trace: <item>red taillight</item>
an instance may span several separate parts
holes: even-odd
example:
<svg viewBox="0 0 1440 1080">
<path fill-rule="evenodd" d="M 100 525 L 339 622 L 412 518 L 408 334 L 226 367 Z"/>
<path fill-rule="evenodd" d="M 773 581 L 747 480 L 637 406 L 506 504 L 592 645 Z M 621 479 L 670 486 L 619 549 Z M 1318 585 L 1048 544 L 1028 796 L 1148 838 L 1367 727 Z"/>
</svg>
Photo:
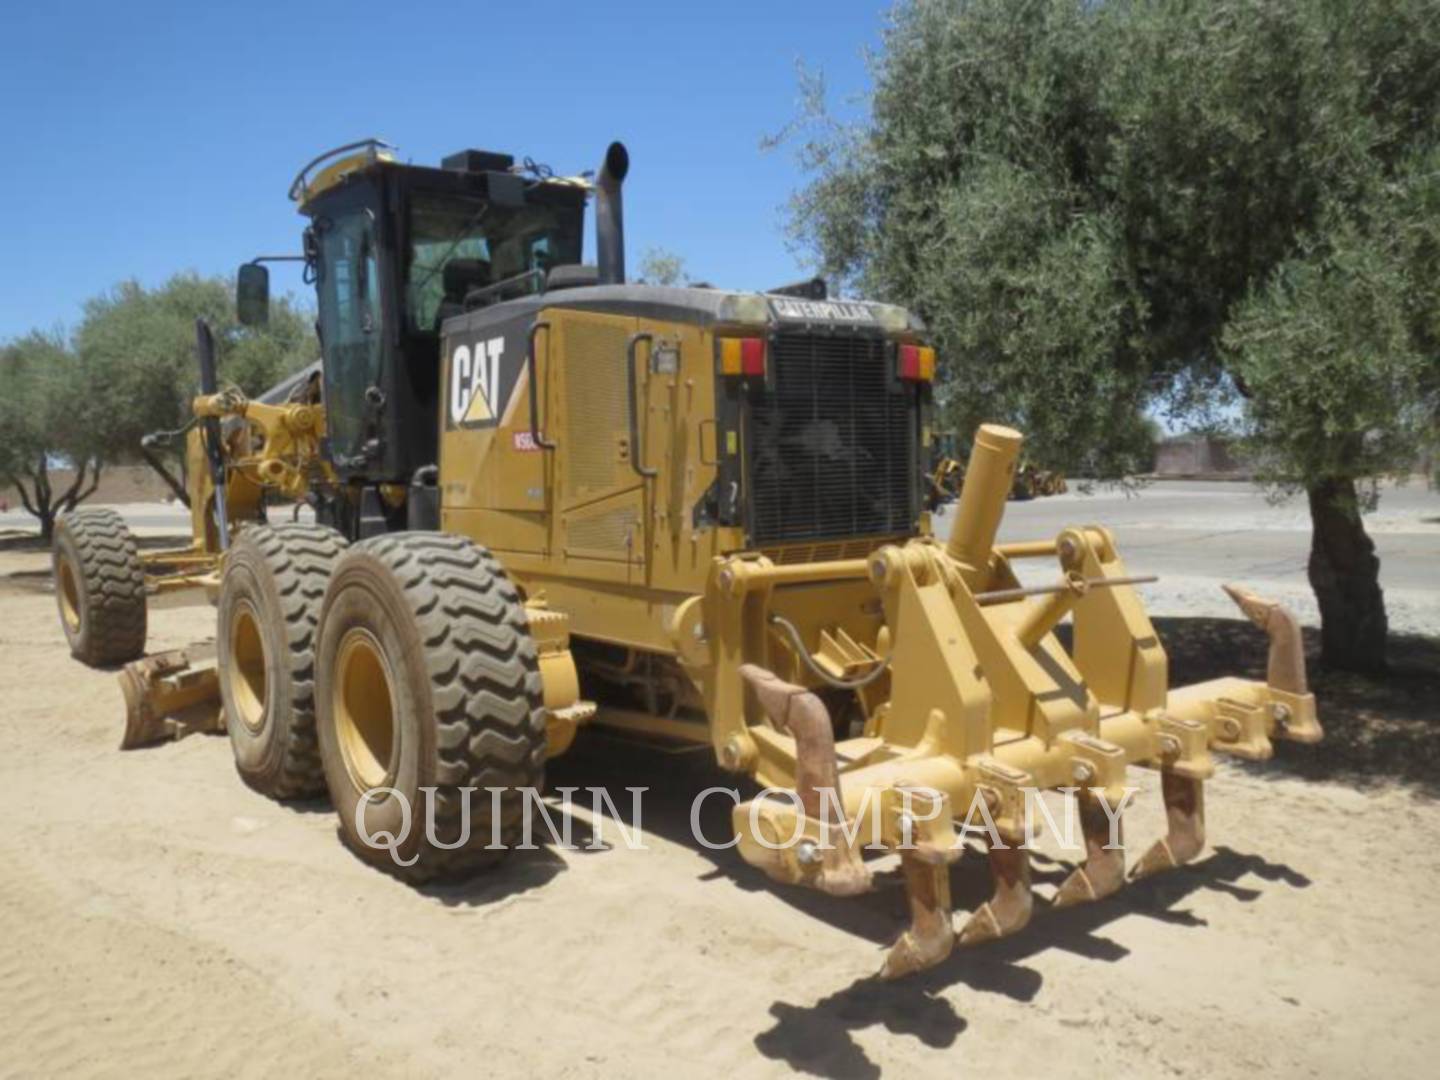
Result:
<svg viewBox="0 0 1440 1080">
<path fill-rule="evenodd" d="M 741 340 L 741 373 L 748 376 L 763 376 L 765 372 L 765 362 L 766 358 L 765 341 L 761 338 L 747 338 Z"/>
</svg>

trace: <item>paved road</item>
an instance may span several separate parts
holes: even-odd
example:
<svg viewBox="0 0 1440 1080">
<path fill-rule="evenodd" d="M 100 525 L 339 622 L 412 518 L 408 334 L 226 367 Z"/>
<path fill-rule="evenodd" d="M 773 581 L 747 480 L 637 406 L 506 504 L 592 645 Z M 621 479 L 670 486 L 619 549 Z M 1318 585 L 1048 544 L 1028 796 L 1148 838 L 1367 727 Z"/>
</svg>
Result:
<svg viewBox="0 0 1440 1080">
<path fill-rule="evenodd" d="M 1318 623 L 1318 614 L 1306 575 L 1311 533 L 1308 507 L 1303 497 L 1271 505 L 1260 490 L 1246 483 L 1167 481 L 1152 483 L 1136 494 L 1100 489 L 1089 495 L 1077 493 L 1008 505 L 1001 540 L 1049 538 L 1068 524 L 1099 523 L 1111 527 L 1129 572 L 1160 575 L 1160 582 L 1143 588 L 1147 603 L 1155 614 L 1228 615 L 1234 610 L 1217 586 L 1222 582 L 1245 583 L 1290 605 L 1305 623 Z M 1440 634 L 1440 494 L 1419 483 L 1384 488 L 1377 510 L 1365 518 L 1381 559 L 1381 578 L 1394 631 Z M 949 514 L 937 520 L 937 533 L 948 536 Z M 1021 564 L 1022 575 L 1035 564 Z"/>
<path fill-rule="evenodd" d="M 1309 510 L 1303 496 L 1274 507 L 1255 486 L 1240 483 L 1167 481 L 1154 483 L 1132 498 L 1113 491 L 1069 495 L 1008 504 L 1002 540 L 1049 537 L 1068 524 L 1096 522 L 1112 528 L 1132 572 L 1269 578 L 1289 574 L 1304 576 L 1310 541 Z M 1398 588 L 1432 588 L 1440 599 L 1440 492 L 1427 490 L 1422 483 L 1384 490 L 1377 511 L 1365 520 L 1381 556 L 1383 584 Z M 937 528 L 948 532 L 948 518 Z"/>
</svg>

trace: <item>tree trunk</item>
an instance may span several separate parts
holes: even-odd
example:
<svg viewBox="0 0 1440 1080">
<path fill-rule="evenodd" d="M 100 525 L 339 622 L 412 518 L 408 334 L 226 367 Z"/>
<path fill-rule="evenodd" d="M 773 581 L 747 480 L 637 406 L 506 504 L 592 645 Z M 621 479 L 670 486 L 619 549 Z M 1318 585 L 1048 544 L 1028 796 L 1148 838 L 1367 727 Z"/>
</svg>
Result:
<svg viewBox="0 0 1440 1080">
<path fill-rule="evenodd" d="M 100 459 L 83 459 L 78 467 L 73 481 L 69 488 L 55 503 L 60 512 L 68 513 L 73 510 L 77 504 L 91 496 L 98 487 L 103 468 Z M 93 466 L 93 472 L 89 486 L 85 487 L 87 472 Z"/>
<path fill-rule="evenodd" d="M 34 475 L 35 487 L 35 508 L 32 512 L 39 518 L 41 527 L 41 540 L 49 545 L 53 539 L 55 516 L 55 510 L 52 491 L 49 480 L 47 454 L 43 451 L 39 455 L 36 471 Z"/>
<path fill-rule="evenodd" d="M 1318 601 L 1321 618 L 1321 665 L 1326 668 L 1374 674 L 1385 671 L 1388 623 L 1379 576 L 1380 561 L 1365 530 L 1353 479 L 1322 480 L 1307 489 L 1313 529 L 1308 578 Z"/>
<path fill-rule="evenodd" d="M 47 545 L 52 541 L 55 517 L 52 506 L 48 499 L 48 487 L 43 490 L 47 493 L 42 497 L 42 486 L 35 475 L 27 471 L 24 476 L 14 472 L 7 473 L 5 477 L 18 494 L 25 510 L 39 520 L 41 528 L 41 538 Z M 28 477 L 34 490 L 33 495 L 26 487 L 24 482 Z"/>
</svg>

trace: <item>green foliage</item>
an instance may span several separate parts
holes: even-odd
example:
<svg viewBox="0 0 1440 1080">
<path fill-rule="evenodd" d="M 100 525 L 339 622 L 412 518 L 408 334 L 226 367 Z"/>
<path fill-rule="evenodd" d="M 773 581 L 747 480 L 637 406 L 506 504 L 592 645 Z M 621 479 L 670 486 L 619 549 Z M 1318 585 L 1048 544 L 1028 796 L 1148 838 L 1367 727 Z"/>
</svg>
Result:
<svg viewBox="0 0 1440 1080">
<path fill-rule="evenodd" d="M 241 327 L 235 317 L 231 286 L 226 280 L 182 273 L 154 290 L 129 281 L 86 303 L 83 320 L 71 339 L 36 332 L 0 347 L 0 478 L 17 489 L 27 508 L 38 517 L 47 537 L 55 514 L 90 495 L 105 464 L 135 459 L 141 437 L 152 431 L 177 428 L 189 419 L 190 401 L 199 389 L 194 353 L 196 317 L 206 317 L 215 331 L 220 378 L 255 396 L 314 358 L 316 347 L 308 316 L 286 298 L 272 304 L 270 324 L 259 332 Z M 77 470 L 72 482 L 62 490 L 51 487 L 51 470 L 61 463 Z"/>
<path fill-rule="evenodd" d="M 645 251 L 640 265 L 639 280 L 648 284 L 664 286 L 674 286 L 683 284 L 688 278 L 684 258 L 663 248 L 651 247 Z"/>
<path fill-rule="evenodd" d="M 80 365 L 63 340 L 53 335 L 34 332 L 0 348 L 0 472 L 23 475 L 33 472 L 46 454 L 77 458 L 90 457 L 94 449 L 86 401 L 84 380 Z"/>
<path fill-rule="evenodd" d="M 15 489 L 25 508 L 39 517 L 47 537 L 55 511 L 71 508 L 94 490 L 103 460 L 101 409 L 90 393 L 88 375 L 81 361 L 58 335 L 33 332 L 0 348 L 0 482 Z M 69 483 L 58 489 L 52 487 L 51 469 L 61 459 L 76 470 Z"/>
<path fill-rule="evenodd" d="M 798 152 L 812 179 L 792 202 L 792 231 L 828 274 L 853 290 L 916 308 L 930 324 L 942 353 L 943 398 L 955 425 L 1006 419 L 1026 429 L 1036 461 L 1113 476 L 1138 465 L 1137 417 L 1147 409 L 1213 425 L 1223 396 L 1240 391 L 1243 423 L 1275 474 L 1306 484 L 1321 476 L 1359 477 L 1402 466 L 1436 429 L 1440 306 L 1440 0 L 1312 0 L 1286 5 L 1243 0 L 911 0 L 898 6 L 874 62 L 874 90 L 866 122 L 840 125 L 823 110 L 823 82 L 807 77 L 809 134 Z"/>
<path fill-rule="evenodd" d="M 1250 394 L 1250 441 L 1265 477 L 1283 484 L 1311 487 L 1330 479 L 1362 480 L 1389 472 L 1406 472 L 1419 458 L 1421 442 L 1435 415 L 1424 407 L 1422 389 L 1426 367 L 1437 363 L 1433 353 L 1428 360 L 1418 350 L 1408 278 L 1395 222 L 1383 214 L 1364 227 L 1347 221 L 1326 222 L 1323 241 L 1313 241 L 1277 267 L 1266 284 L 1240 303 L 1228 323 L 1223 337 L 1228 365 Z"/>
<path fill-rule="evenodd" d="M 224 279 L 182 273 L 159 288 L 148 290 L 132 280 L 86 303 L 84 317 L 74 337 L 74 348 L 98 380 L 94 391 L 103 393 L 115 414 L 107 424 L 107 445 L 113 455 L 128 455 L 146 432 L 177 427 L 189 417 L 189 401 L 198 391 L 198 375 L 194 354 L 196 317 L 206 317 L 215 333 L 218 368 L 222 382 L 233 383 L 254 396 L 313 359 L 317 351 L 309 318 L 285 298 L 272 302 L 268 326 L 258 329 L 241 327 L 235 314 L 232 285 Z"/>
</svg>

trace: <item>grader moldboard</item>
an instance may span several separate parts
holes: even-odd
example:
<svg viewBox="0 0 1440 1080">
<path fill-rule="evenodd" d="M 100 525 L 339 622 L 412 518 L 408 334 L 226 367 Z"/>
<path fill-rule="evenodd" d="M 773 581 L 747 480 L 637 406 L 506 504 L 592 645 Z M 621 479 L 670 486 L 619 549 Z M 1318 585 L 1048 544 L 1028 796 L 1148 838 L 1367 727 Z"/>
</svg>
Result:
<svg viewBox="0 0 1440 1080">
<path fill-rule="evenodd" d="M 953 948 L 1018 932 L 1033 911 L 1028 856 L 1019 845 L 1026 789 L 1064 789 L 1075 801 L 1088 853 L 1056 894 L 1056 906 L 1098 899 L 1124 883 L 1124 850 L 1106 845 L 1131 765 L 1159 769 L 1170 828 L 1129 871 L 1139 877 L 1192 860 L 1203 846 L 1203 793 L 1215 750 L 1264 760 L 1275 737 L 1311 742 L 1321 737 L 1294 620 L 1281 608 L 1235 589 L 1231 596 L 1270 636 L 1267 682 L 1229 678 L 1168 690 L 1166 656 L 1107 529 L 1080 525 L 1034 543 L 995 543 L 1023 439 L 1003 426 L 978 430 L 949 541 L 935 539 L 923 503 L 935 358 L 919 319 L 894 305 L 829 299 L 818 281 L 761 294 L 626 283 L 621 193 L 629 156 L 614 143 L 595 177 L 559 178 L 502 154 L 466 150 L 436 169 L 399 163 L 386 145 L 368 140 L 315 159 L 290 189 L 305 216 L 304 257 L 318 294 L 321 391 L 266 405 L 217 388 L 207 332 L 200 330 L 202 385 L 190 447 L 195 542 L 173 584 L 210 584 L 218 609 L 215 661 L 201 665 L 175 653 L 138 661 L 121 673 L 129 705 L 126 746 L 184 733 L 176 715 L 218 697 L 240 774 L 257 790 L 281 798 L 329 793 L 347 841 L 362 858 L 387 866 L 392 853 L 367 846 L 357 828 L 401 836 L 401 802 L 434 787 L 435 831 L 410 830 L 399 850 L 413 881 L 463 873 L 503 857 L 490 838 L 517 835 L 524 797 L 583 723 L 711 747 L 720 766 L 782 791 L 737 806 L 732 817 L 741 855 L 776 880 L 848 896 L 872 887 L 869 841 L 899 854 L 912 922 L 887 955 L 882 974 L 894 977 L 939 963 Z M 55 563 L 61 614 L 77 656 L 93 662 L 132 660 L 143 652 L 147 563 L 117 517 L 80 511 L 60 527 Z M 979 801 L 994 821 L 994 896 L 953 932 L 948 868 L 959 852 L 955 822 Z M 239 272 L 241 319 L 264 320 L 269 273 L 256 260 Z M 316 524 L 264 524 L 270 494 L 305 497 Z M 583 207 L 596 199 L 597 266 L 581 265 Z M 1054 584 L 1023 587 L 1013 569 L 1022 560 L 1054 564 Z M 474 802 L 469 843 L 461 843 L 467 788 L 504 790 Z M 1069 617 L 1069 647 L 1053 632 Z"/>
</svg>

